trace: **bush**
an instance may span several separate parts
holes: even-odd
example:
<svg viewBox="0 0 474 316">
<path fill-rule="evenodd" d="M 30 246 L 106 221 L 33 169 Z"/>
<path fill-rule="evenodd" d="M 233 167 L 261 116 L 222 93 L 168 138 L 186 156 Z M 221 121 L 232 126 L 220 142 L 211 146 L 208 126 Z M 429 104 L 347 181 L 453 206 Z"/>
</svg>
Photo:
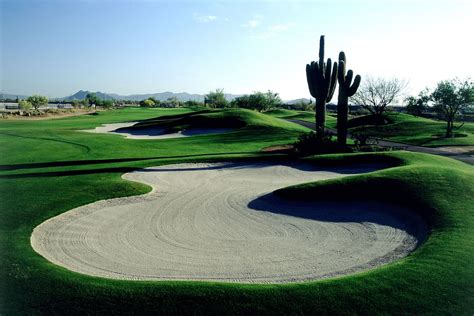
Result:
<svg viewBox="0 0 474 316">
<path fill-rule="evenodd" d="M 306 156 L 316 154 L 334 153 L 351 152 L 353 151 L 351 147 L 347 146 L 342 146 L 338 144 L 336 139 L 330 133 L 326 133 L 321 141 L 317 139 L 317 135 L 313 130 L 312 132 L 303 134 L 299 136 L 298 140 L 293 144 L 295 153 L 300 156 Z"/>
<path fill-rule="evenodd" d="M 33 109 L 38 110 L 41 105 L 47 105 L 48 103 L 48 98 L 44 96 L 37 95 L 33 95 L 29 97 L 28 96 L 27 101 L 35 108 Z"/>
<path fill-rule="evenodd" d="M 274 108 L 281 107 L 282 102 L 278 94 L 273 92 L 269 90 L 269 91 L 265 93 L 259 92 L 255 92 L 249 95 L 245 95 L 235 98 L 231 103 L 231 107 L 236 107 L 249 109 L 256 110 L 260 112 L 263 112 Z"/>
<path fill-rule="evenodd" d="M 370 125 L 383 125 L 388 124 L 393 122 L 390 118 L 389 116 L 383 115 L 377 116 L 379 115 L 365 115 L 367 116 L 362 116 L 353 118 L 348 121 L 348 128 L 352 128 L 361 126 Z"/>
<path fill-rule="evenodd" d="M 155 106 L 155 104 L 154 100 L 148 99 L 141 101 L 140 104 L 141 107 L 151 107 Z"/>
<path fill-rule="evenodd" d="M 32 109 L 33 106 L 32 105 L 29 101 L 25 100 L 20 100 L 19 103 L 19 108 L 22 110 L 28 111 Z"/>
</svg>

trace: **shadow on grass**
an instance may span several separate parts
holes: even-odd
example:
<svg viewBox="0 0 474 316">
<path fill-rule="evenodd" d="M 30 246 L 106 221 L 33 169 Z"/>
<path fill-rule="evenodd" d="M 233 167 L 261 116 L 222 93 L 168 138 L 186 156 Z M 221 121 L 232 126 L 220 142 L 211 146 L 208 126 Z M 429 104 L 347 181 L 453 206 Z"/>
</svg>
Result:
<svg viewBox="0 0 474 316">
<path fill-rule="evenodd" d="M 86 153 L 90 152 L 90 147 L 89 147 L 85 145 L 73 142 L 62 140 L 50 138 L 43 137 L 39 137 L 23 136 L 14 134 L 6 133 L 0 133 L 0 134 L 8 136 L 21 138 L 28 139 L 33 139 L 49 141 L 62 143 L 72 145 L 77 146 L 81 148 L 85 149 Z"/>
<path fill-rule="evenodd" d="M 82 160 L 66 161 L 52 162 L 36 163 L 22 164 L 0 165 L 0 170 L 9 170 L 32 169 L 37 168 L 60 167 L 70 166 L 89 165 L 97 164 L 116 163 L 125 162 L 142 161 L 160 159 L 189 158 L 195 157 L 210 156 L 224 155 L 239 154 L 251 154 L 255 152 L 228 152 L 226 153 L 210 153 L 204 154 L 184 155 L 166 156 L 148 157 L 126 158 L 105 159 L 89 160 Z"/>
<path fill-rule="evenodd" d="M 239 157 L 233 157 L 232 161 L 228 161 L 228 157 L 221 157 L 227 155 L 251 154 L 256 152 L 236 152 L 232 153 L 223 153 L 171 156 L 163 157 L 135 158 L 111 159 L 105 160 L 75 161 L 29 164 L 35 166 L 31 168 L 70 166 L 80 165 L 125 162 L 151 160 L 160 160 L 185 158 L 205 158 L 198 161 L 202 162 L 215 163 L 220 162 L 220 165 L 188 167 L 171 167 L 149 168 L 144 169 L 141 167 L 114 167 L 79 170 L 71 170 L 44 172 L 37 172 L 17 174 L 0 175 L 0 179 L 16 179 L 34 177 L 50 177 L 71 176 L 91 174 L 110 173 L 125 173 L 140 170 L 146 172 L 168 172 L 173 171 L 178 172 L 208 170 L 217 170 L 232 169 L 236 170 L 244 168 L 264 168 L 276 164 L 283 165 L 304 171 L 327 172 L 334 172 L 345 174 L 365 173 L 387 168 L 389 165 L 382 163 L 373 163 L 369 164 L 359 163 L 351 164 L 344 166 L 324 166 L 324 164 L 319 165 L 308 162 L 294 161 L 294 158 L 286 155 L 259 153 L 259 156 Z M 175 163 L 184 163 L 189 161 L 178 161 Z"/>
</svg>

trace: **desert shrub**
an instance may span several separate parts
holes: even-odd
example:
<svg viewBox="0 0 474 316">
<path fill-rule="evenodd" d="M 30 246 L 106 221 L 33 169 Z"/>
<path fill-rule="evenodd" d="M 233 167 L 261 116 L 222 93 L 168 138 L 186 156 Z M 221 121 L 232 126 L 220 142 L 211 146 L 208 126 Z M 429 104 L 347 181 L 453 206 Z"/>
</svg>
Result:
<svg viewBox="0 0 474 316">
<path fill-rule="evenodd" d="M 27 111 L 31 110 L 33 106 L 32 105 L 29 101 L 25 100 L 20 100 L 19 103 L 19 108 L 22 110 Z"/>
<path fill-rule="evenodd" d="M 389 116 L 383 115 L 367 115 L 365 116 L 361 116 L 353 118 L 348 121 L 348 128 L 350 128 L 368 125 L 383 125 L 387 124 L 392 123 L 392 121 Z"/>
<path fill-rule="evenodd" d="M 156 105 L 154 104 L 156 104 L 154 100 L 150 99 L 147 99 L 140 101 L 140 106 L 143 107 L 152 107 Z"/>
<path fill-rule="evenodd" d="M 33 95 L 29 97 L 28 96 L 27 100 L 34 108 L 35 110 L 39 110 L 39 107 L 42 105 L 47 105 L 48 103 L 48 98 L 44 96 L 37 95 Z"/>
<path fill-rule="evenodd" d="M 193 100 L 187 100 L 189 101 L 185 101 L 184 104 L 187 107 L 191 107 L 189 108 L 196 107 L 203 107 L 204 105 L 204 103 L 199 101 Z"/>
<path fill-rule="evenodd" d="M 337 141 L 333 135 L 326 133 L 323 138 L 319 140 L 316 133 L 313 130 L 312 132 L 303 134 L 299 136 L 298 140 L 293 144 L 295 153 L 300 156 L 306 156 L 316 154 L 334 153 L 349 152 L 353 151 L 351 147 L 347 146 L 342 146 L 337 143 Z"/>
<path fill-rule="evenodd" d="M 357 152 L 372 152 L 389 151 L 393 149 L 389 147 L 383 147 L 378 145 L 378 141 L 375 139 L 370 137 L 369 134 L 362 132 L 358 132 L 352 133 L 351 137 L 354 141 L 354 145 L 353 150 Z"/>
</svg>

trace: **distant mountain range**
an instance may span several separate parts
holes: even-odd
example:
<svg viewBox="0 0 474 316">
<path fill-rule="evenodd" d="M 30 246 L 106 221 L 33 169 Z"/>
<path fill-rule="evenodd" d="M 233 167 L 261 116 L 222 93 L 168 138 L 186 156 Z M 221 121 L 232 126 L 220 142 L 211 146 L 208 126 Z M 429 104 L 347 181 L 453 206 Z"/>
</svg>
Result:
<svg viewBox="0 0 474 316">
<path fill-rule="evenodd" d="M 51 100 L 67 101 L 80 100 L 85 99 L 88 93 L 94 93 L 99 98 L 103 100 L 119 100 L 140 101 L 152 97 L 160 101 L 165 101 L 169 98 L 176 97 L 178 100 L 183 101 L 193 100 L 203 102 L 206 95 L 196 94 L 192 94 L 184 92 L 179 93 L 167 92 L 144 94 L 123 95 L 113 94 L 114 93 L 94 92 L 81 90 L 71 95 L 66 97 L 58 98 L 51 98 Z M 20 99 L 24 99 L 28 97 L 24 95 L 4 94 L 0 94 L 0 99 L 16 99 L 17 97 Z M 301 98 L 302 99 L 289 100 L 283 101 L 288 104 L 293 104 L 301 102 L 309 103 L 309 99 Z M 229 94 L 225 94 L 226 99 L 230 101 L 242 95 Z"/>
<path fill-rule="evenodd" d="M 169 98 L 176 97 L 178 100 L 183 101 L 194 100 L 203 102 L 205 96 L 200 94 L 192 94 L 184 92 L 179 93 L 167 92 L 144 94 L 122 95 L 108 93 L 98 92 L 93 92 L 80 90 L 74 94 L 68 97 L 60 98 L 62 100 L 67 101 L 78 100 L 82 100 L 86 97 L 88 93 L 95 93 L 98 98 L 105 100 L 119 100 L 140 101 L 152 97 L 160 101 L 165 101 Z M 231 101 L 240 95 L 225 94 L 227 100 Z"/>
<path fill-rule="evenodd" d="M 15 100 L 16 98 L 20 99 L 24 99 L 28 97 L 29 96 L 22 95 L 8 94 L 0 93 L 0 99 L 4 99 Z"/>
</svg>

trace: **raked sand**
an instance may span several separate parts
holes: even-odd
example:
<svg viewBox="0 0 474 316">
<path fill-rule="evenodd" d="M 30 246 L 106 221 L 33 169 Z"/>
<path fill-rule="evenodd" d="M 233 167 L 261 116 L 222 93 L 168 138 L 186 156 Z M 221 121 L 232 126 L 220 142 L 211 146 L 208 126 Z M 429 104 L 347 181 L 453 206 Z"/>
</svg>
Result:
<svg viewBox="0 0 474 316">
<path fill-rule="evenodd" d="M 103 200 L 71 210 L 44 222 L 35 228 L 30 239 L 33 249 L 55 264 L 80 273 L 108 278 L 136 280 L 206 280 L 249 283 L 278 283 L 311 280 L 346 274 L 368 269 L 396 260 L 409 254 L 426 235 L 427 229 L 420 217 L 400 207 L 377 203 L 348 203 L 336 202 L 300 203 L 281 200 L 270 193 L 274 190 L 294 184 L 339 177 L 374 170 L 374 167 L 357 167 L 341 169 L 320 169 L 306 164 L 284 165 L 269 163 L 231 163 L 167 165 L 124 174 L 125 179 L 147 183 L 153 187 L 153 192 L 140 196 Z"/>
<path fill-rule="evenodd" d="M 230 128 L 193 128 L 179 132 L 167 133 L 165 129 L 155 128 L 153 127 L 141 129 L 128 129 L 139 122 L 126 122 L 124 123 L 116 123 L 104 124 L 93 129 L 86 130 L 82 130 L 83 132 L 96 133 L 102 133 L 120 135 L 130 139 L 141 139 L 145 140 L 158 139 L 164 139 L 186 137 L 203 135 L 216 134 L 232 131 Z"/>
</svg>

